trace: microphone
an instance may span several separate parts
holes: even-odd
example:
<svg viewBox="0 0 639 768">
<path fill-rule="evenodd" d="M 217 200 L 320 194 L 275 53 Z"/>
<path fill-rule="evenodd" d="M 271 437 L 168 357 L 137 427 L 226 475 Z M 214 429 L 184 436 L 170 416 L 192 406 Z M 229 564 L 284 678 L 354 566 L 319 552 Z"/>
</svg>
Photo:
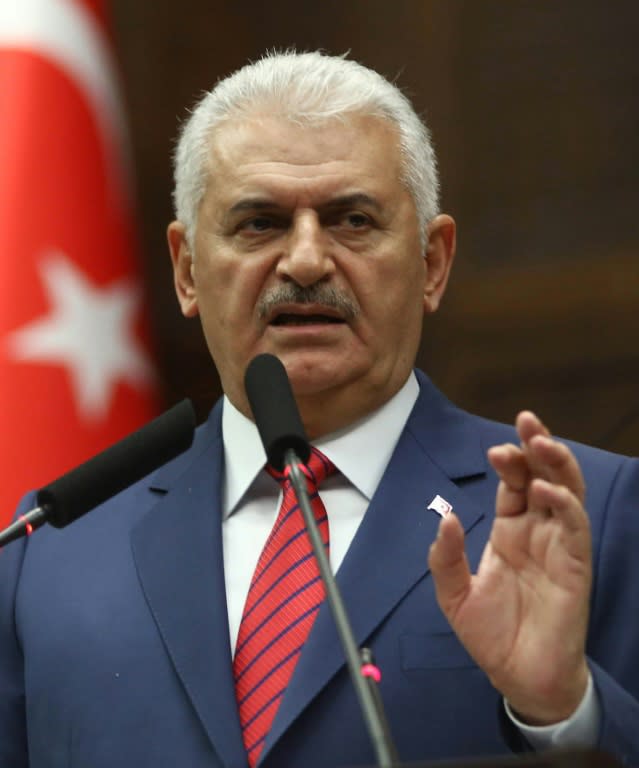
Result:
<svg viewBox="0 0 639 768">
<path fill-rule="evenodd" d="M 259 354 L 249 363 L 245 375 L 245 387 L 258 431 L 270 464 L 281 473 L 284 468 L 284 458 L 287 450 L 292 450 L 304 464 L 309 460 L 310 448 L 285 368 L 278 358 L 270 354 Z"/>
<path fill-rule="evenodd" d="M 0 533 L 0 546 L 30 533 L 47 522 L 57 528 L 64 527 L 187 449 L 192 444 L 195 427 L 195 414 L 191 402 L 186 399 L 141 428 L 38 491 L 37 496 L 38 506 L 21 517 Z"/>
<path fill-rule="evenodd" d="M 310 448 L 287 374 L 284 366 L 278 358 L 269 354 L 260 354 L 249 363 L 245 375 L 245 388 L 258 431 L 270 464 L 281 472 L 286 470 L 297 497 L 325 589 L 327 601 L 331 610 L 345 655 L 347 664 L 363 716 L 380 768 L 390 768 L 399 762 L 377 686 L 380 676 L 379 671 L 372 662 L 372 657 L 368 649 L 358 649 L 346 610 L 329 563 L 312 509 L 303 472 L 299 466 L 307 462 L 310 455 Z"/>
</svg>

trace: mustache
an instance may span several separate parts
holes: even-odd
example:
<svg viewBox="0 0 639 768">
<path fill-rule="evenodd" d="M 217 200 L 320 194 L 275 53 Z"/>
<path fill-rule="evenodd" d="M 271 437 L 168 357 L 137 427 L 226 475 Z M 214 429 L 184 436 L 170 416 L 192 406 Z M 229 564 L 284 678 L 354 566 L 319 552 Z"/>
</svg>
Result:
<svg viewBox="0 0 639 768">
<path fill-rule="evenodd" d="M 259 318 L 264 319 L 272 315 L 280 305 L 297 304 L 315 304 L 336 310 L 342 319 L 349 321 L 354 320 L 359 313 L 359 307 L 354 300 L 330 286 L 319 284 L 303 287 L 293 283 L 287 283 L 266 292 L 259 300 L 257 307 Z"/>
</svg>

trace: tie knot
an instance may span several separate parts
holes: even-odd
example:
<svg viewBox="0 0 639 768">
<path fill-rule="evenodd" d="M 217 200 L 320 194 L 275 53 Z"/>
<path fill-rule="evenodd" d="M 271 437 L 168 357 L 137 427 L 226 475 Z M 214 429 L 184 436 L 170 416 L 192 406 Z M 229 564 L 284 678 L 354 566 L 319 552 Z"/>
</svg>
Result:
<svg viewBox="0 0 639 768">
<path fill-rule="evenodd" d="M 322 483 L 325 479 L 336 471 L 335 465 L 319 450 L 311 446 L 311 453 L 308 461 L 306 465 L 301 465 L 302 470 L 306 476 L 309 483 L 315 488 L 319 488 Z M 280 472 L 267 463 L 266 468 L 267 472 L 281 484 L 288 480 L 286 472 Z"/>
</svg>

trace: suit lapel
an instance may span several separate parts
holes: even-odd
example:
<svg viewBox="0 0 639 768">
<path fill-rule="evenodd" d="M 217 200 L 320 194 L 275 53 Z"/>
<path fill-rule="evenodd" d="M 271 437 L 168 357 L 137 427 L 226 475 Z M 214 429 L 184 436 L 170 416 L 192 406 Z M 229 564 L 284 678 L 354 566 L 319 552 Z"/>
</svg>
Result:
<svg viewBox="0 0 639 768">
<path fill-rule="evenodd" d="M 361 646 L 419 579 L 426 575 L 428 550 L 437 533 L 439 514 L 426 508 L 438 493 L 450 503 L 467 533 L 467 549 L 474 561 L 484 544 L 484 535 L 472 535 L 472 530 L 486 512 L 459 487 L 459 480 L 486 475 L 486 461 L 477 429 L 470 417 L 452 406 L 425 378 L 420 376 L 420 395 L 379 486 L 338 573 L 337 578 L 357 642 Z M 262 754 L 262 759 L 302 711 L 346 662 L 329 608 L 325 603 L 321 609 L 271 729 Z"/>
<path fill-rule="evenodd" d="M 219 493 L 222 477 L 221 407 L 217 407 L 206 426 L 200 429 L 193 448 L 186 455 L 155 475 L 151 487 L 163 494 L 132 531 L 132 547 L 139 578 L 152 614 L 180 681 L 224 765 L 245 764 L 246 760 L 235 700 L 224 581 Z M 483 546 L 485 536 L 473 533 L 486 510 L 468 497 L 461 486 L 466 479 L 486 474 L 486 462 L 478 431 L 472 418 L 455 408 L 423 377 L 419 375 L 421 392 L 385 473 L 337 576 L 358 645 L 363 644 L 415 583 L 427 574 L 427 554 L 440 520 L 436 513 L 426 509 L 437 493 L 451 503 L 464 526 L 472 561 Z M 327 604 L 321 609 L 262 752 L 262 760 L 287 729 L 344 664 L 344 655 Z"/>
<path fill-rule="evenodd" d="M 225 765 L 243 764 L 246 760 L 237 713 L 232 670 L 222 553 L 220 495 L 223 450 L 220 435 L 220 410 L 218 406 L 205 427 L 200 430 L 194 446 L 188 454 L 155 475 L 151 487 L 164 494 L 134 529 L 131 537 L 133 553 L 140 581 L 149 607 L 178 676 L 213 745 Z"/>
</svg>

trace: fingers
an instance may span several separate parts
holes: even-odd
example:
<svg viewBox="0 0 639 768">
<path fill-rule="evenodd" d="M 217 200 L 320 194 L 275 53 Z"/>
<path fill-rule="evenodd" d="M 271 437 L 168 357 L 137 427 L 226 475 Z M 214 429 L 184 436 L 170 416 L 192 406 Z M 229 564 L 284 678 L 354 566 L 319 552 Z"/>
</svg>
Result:
<svg viewBox="0 0 639 768">
<path fill-rule="evenodd" d="M 534 413 L 530 411 L 521 411 L 516 418 L 516 427 L 521 440 L 523 444 L 527 443 L 536 435 L 540 435 L 550 437 L 551 433 Z"/>
<path fill-rule="evenodd" d="M 497 514 L 501 516 L 510 516 L 520 514 L 527 509 L 527 490 L 531 477 L 531 471 L 522 449 L 512 444 L 506 444 L 501 446 L 496 446 L 488 450 L 488 457 L 491 464 L 499 476 L 501 481 L 498 488 L 496 502 Z"/>
<path fill-rule="evenodd" d="M 531 482 L 529 493 L 529 505 L 534 510 L 545 510 L 562 523 L 568 532 L 574 533 L 589 530 L 588 519 L 580 499 L 567 488 L 542 479 L 536 479 Z"/>
<path fill-rule="evenodd" d="M 527 459 L 533 475 L 544 478 L 554 483 L 564 485 L 583 501 L 585 494 L 585 486 L 580 468 L 574 455 L 566 445 L 553 439 L 550 433 L 540 420 L 531 411 L 523 411 L 518 416 L 516 422 L 518 432 L 522 441 L 522 449 Z"/>
<path fill-rule="evenodd" d="M 464 549 L 464 535 L 462 527 L 457 517 L 452 513 L 441 520 L 437 537 L 431 546 L 429 554 L 429 564 L 435 583 L 437 598 L 442 610 L 450 622 L 467 595 L 471 585 L 471 575 Z"/>
<path fill-rule="evenodd" d="M 582 474 L 576 459 L 568 447 L 552 438 L 543 423 L 531 412 L 525 411 L 518 415 L 516 425 L 521 441 L 521 446 L 508 445 L 496 446 L 490 449 L 488 453 L 489 460 L 502 481 L 498 495 L 498 506 L 500 514 L 515 514 L 525 509 L 525 493 L 532 479 L 541 478 L 555 484 L 564 486 L 579 499 L 583 502 L 585 495 L 585 487 Z"/>
</svg>

